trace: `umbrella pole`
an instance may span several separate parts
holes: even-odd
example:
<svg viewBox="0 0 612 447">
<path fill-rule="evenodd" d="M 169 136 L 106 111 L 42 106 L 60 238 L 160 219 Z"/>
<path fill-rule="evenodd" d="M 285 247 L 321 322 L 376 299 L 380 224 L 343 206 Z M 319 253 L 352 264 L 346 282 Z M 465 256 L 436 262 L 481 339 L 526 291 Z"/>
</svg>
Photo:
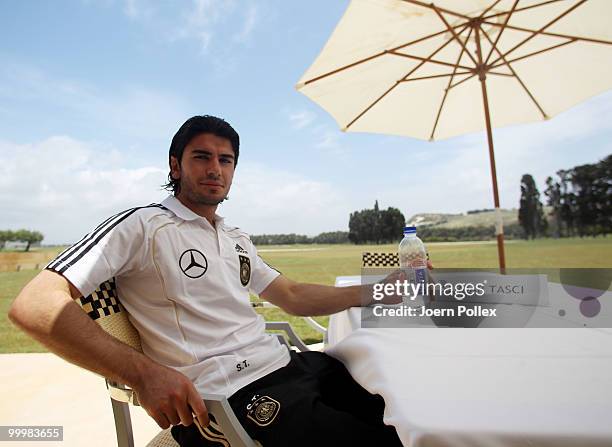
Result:
<svg viewBox="0 0 612 447">
<path fill-rule="evenodd" d="M 493 140 L 486 84 L 486 72 L 487 68 L 483 62 L 482 53 L 480 42 L 479 23 L 475 24 L 475 34 L 477 47 L 478 67 L 478 74 L 481 85 L 485 116 L 489 153 L 491 174 L 492 178 L 495 212 L 495 231 L 497 240 L 499 264 L 500 269 L 503 273 L 505 269 L 505 254 L 504 247 L 503 224 L 500 207 L 497 180 Z"/>
<path fill-rule="evenodd" d="M 498 250 L 499 266 L 502 271 L 505 269 L 505 255 L 504 246 L 503 223 L 501 215 L 497 181 L 496 169 L 494 153 L 494 148 L 487 93 L 486 86 L 486 76 L 481 76 L 480 82 L 481 82 L 482 91 L 484 106 L 486 125 L 489 153 L 491 174 L 492 178 L 494 200 L 495 212 L 495 228 Z"/>
</svg>

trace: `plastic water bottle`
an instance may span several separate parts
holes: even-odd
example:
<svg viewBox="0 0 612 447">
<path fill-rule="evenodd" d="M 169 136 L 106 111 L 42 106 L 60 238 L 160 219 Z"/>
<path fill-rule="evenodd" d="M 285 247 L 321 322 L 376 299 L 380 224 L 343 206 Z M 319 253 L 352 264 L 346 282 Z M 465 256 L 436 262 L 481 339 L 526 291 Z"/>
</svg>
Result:
<svg viewBox="0 0 612 447">
<path fill-rule="evenodd" d="M 415 284 L 423 284 L 422 295 L 426 295 L 425 291 L 427 282 L 427 252 L 425 246 L 421 240 L 416 234 L 416 227 L 412 226 L 406 226 L 403 231 L 404 237 L 400 243 L 398 251 L 400 267 L 408 275 L 407 280 Z"/>
</svg>

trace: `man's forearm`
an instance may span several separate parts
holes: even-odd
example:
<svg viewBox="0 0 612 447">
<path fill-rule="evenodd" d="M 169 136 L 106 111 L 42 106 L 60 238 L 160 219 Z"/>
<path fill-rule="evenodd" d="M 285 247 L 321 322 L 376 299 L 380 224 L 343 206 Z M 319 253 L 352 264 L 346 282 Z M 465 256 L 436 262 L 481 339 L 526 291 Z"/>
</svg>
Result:
<svg viewBox="0 0 612 447">
<path fill-rule="evenodd" d="M 112 380 L 128 385 L 136 391 L 140 404 L 162 429 L 180 423 L 188 426 L 192 423 L 194 413 L 202 425 L 207 425 L 209 421 L 206 408 L 194 385 L 186 376 L 171 368 L 159 364 L 108 334 L 89 318 L 73 299 L 79 295 L 78 291 L 71 287 L 66 279 L 53 272 L 43 271 L 23 289 L 12 305 L 9 314 L 10 319 L 16 324 L 55 353 L 76 364 Z"/>
<path fill-rule="evenodd" d="M 26 286 L 15 300 L 9 312 L 10 319 L 18 326 L 52 351 L 69 361 L 110 379 L 134 387 L 138 385 L 145 372 L 154 362 L 142 354 L 112 337 L 91 320 L 72 298 L 63 278 L 54 278 L 52 272 L 43 272 Z"/>
<path fill-rule="evenodd" d="M 369 304 L 371 300 L 371 287 L 363 286 L 335 287 L 303 283 L 297 283 L 293 287 L 294 298 L 291 313 L 302 316 L 328 315 L 334 313 L 339 312 L 350 307 L 356 307 Z"/>
</svg>

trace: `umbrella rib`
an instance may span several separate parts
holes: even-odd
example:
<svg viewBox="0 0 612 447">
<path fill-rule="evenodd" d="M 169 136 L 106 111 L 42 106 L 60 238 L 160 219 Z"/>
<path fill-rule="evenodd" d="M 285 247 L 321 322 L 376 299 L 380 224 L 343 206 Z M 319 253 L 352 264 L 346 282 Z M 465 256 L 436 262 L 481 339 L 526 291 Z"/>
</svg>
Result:
<svg viewBox="0 0 612 447">
<path fill-rule="evenodd" d="M 467 78 L 464 79 L 456 83 L 449 86 L 449 90 L 456 87 L 465 82 L 469 80 L 478 74 L 476 73 L 473 74 Z"/>
<path fill-rule="evenodd" d="M 565 0 L 548 0 L 541 3 L 524 7 L 516 9 L 515 12 L 518 12 L 538 7 L 553 3 L 556 3 L 562 1 L 567 1 Z M 507 14 L 507 11 L 503 11 L 505 12 L 502 12 L 483 17 L 481 17 L 485 20 Z"/>
<path fill-rule="evenodd" d="M 455 73 L 451 73 L 435 75 L 407 79 L 403 79 L 399 82 L 409 82 L 414 81 L 431 79 L 444 77 L 465 75 L 471 74 L 474 72 L 470 71 L 466 71 L 466 72 Z"/>
<path fill-rule="evenodd" d="M 457 69 L 458 64 L 462 57 L 465 50 L 466 49 L 462 48 L 457 59 L 456 66 L 453 71 L 453 76 L 449 80 L 447 87 L 444 92 L 444 94 L 438 110 L 432 131 L 430 135 L 430 140 L 434 140 L 434 136 L 441 114 L 443 108 L 451 85 Z M 471 26 L 467 36 L 466 41 L 470 38 L 473 29 Z M 469 79 L 475 75 L 471 74 L 473 75 L 463 80 Z"/>
<path fill-rule="evenodd" d="M 606 40 L 590 38 L 563 34 L 546 32 L 539 32 L 536 30 L 525 28 L 520 27 L 512 25 L 507 25 L 506 28 L 518 31 L 521 31 L 531 33 L 537 33 L 546 36 L 577 40 L 595 43 L 612 44 L 612 41 L 606 41 Z M 492 26 L 501 26 L 500 24 L 487 21 L 482 22 Z"/>
<path fill-rule="evenodd" d="M 512 74 L 517 80 L 530 98 L 538 109 L 542 115 L 545 120 L 548 116 L 539 104 L 533 95 L 524 83 L 502 53 L 494 46 L 496 52 L 500 55 L 500 57 L 506 64 L 510 70 Z M 490 38 L 487 32 L 481 29 L 482 32 L 488 41 L 492 43 Z"/>
<path fill-rule="evenodd" d="M 558 48 L 575 42 L 578 40 L 576 39 L 571 39 L 571 40 L 555 45 L 551 47 L 540 50 L 508 61 L 504 59 L 504 63 L 499 63 L 496 65 L 492 65 L 487 68 L 491 69 L 496 68 L 521 60 Z M 498 49 L 498 53 L 501 54 L 499 51 Z"/>
<path fill-rule="evenodd" d="M 432 7 L 438 16 L 442 21 L 447 28 L 452 34 L 454 38 L 460 45 L 476 67 L 478 65 L 475 59 L 467 49 L 467 48 L 463 42 L 456 33 L 454 29 L 451 27 L 442 14 L 439 8 L 438 8 L 432 3 Z"/>
<path fill-rule="evenodd" d="M 432 61 L 432 57 L 434 56 L 444 48 L 450 44 L 451 40 L 448 40 L 436 49 L 426 58 L 420 58 L 423 60 L 417 66 L 412 69 L 405 75 L 403 77 L 400 81 L 403 82 L 408 81 L 407 77 L 408 78 L 426 63 Z M 461 34 L 468 28 L 468 25 L 466 24 L 463 29 L 458 33 Z M 411 56 L 404 53 L 397 53 L 404 56 L 408 57 Z M 456 70 L 456 66 L 454 64 L 452 69 Z"/>
<path fill-rule="evenodd" d="M 496 6 L 501 0 L 497 0 L 494 2 L 488 7 L 480 14 L 479 18 L 481 18 L 488 12 Z"/>
<path fill-rule="evenodd" d="M 390 52 L 398 50 L 414 44 L 419 43 L 428 39 L 433 38 L 448 32 L 446 29 L 439 32 L 429 35 L 423 37 L 407 43 L 400 45 L 389 50 L 385 50 L 368 57 L 359 60 L 352 63 L 323 74 L 313 78 L 304 82 L 303 85 L 307 85 L 329 76 L 333 75 L 345 70 L 369 61 L 371 60 L 387 54 Z M 458 28 L 465 25 L 464 23 L 453 26 L 453 28 Z"/>
<path fill-rule="evenodd" d="M 395 83 L 384 93 L 377 99 L 372 103 L 358 115 L 350 122 L 345 126 L 345 129 L 348 129 L 350 127 L 359 119 L 373 107 L 389 93 L 396 87 L 400 84 L 400 81 L 395 81 Z"/>
<path fill-rule="evenodd" d="M 432 4 L 431 4 L 416 0 L 402 0 L 402 1 L 429 9 L 432 9 L 437 8 Z M 463 18 L 464 19 L 469 20 L 472 18 L 468 16 L 463 14 L 458 13 L 458 12 L 442 8 L 439 8 L 439 10 L 448 14 Z"/>
<path fill-rule="evenodd" d="M 392 51 L 388 51 L 388 53 L 394 55 L 422 61 L 452 67 L 458 67 L 467 70 L 471 70 L 474 68 L 470 67 L 461 65 L 456 65 L 448 62 L 440 61 L 435 59 L 431 59 L 431 57 L 427 58 L 422 57 L 403 53 Z M 447 42 L 451 42 L 450 40 Z"/>
<path fill-rule="evenodd" d="M 443 44 L 438 48 L 431 53 L 428 58 L 416 58 L 422 60 L 422 62 L 405 74 L 400 81 L 396 81 L 390 88 L 377 99 L 372 103 L 351 121 L 346 125 L 345 129 L 347 129 L 351 126 L 381 100 L 404 80 L 417 70 L 427 62 L 432 62 L 431 58 L 449 44 L 450 40 Z M 460 34 L 464 32 L 469 26 L 465 24 L 464 28 L 460 32 Z M 409 57 L 411 56 L 400 53 L 396 54 L 403 56 Z M 454 69 L 456 70 L 456 65 L 453 65 Z"/>
<path fill-rule="evenodd" d="M 517 4 L 518 6 L 519 0 L 515 0 L 514 4 L 513 4 L 511 9 L 507 15 L 505 19 L 504 23 L 499 32 L 494 43 L 493 43 L 488 55 L 486 56 L 484 64 L 486 65 L 489 61 L 494 50 L 499 42 L 500 38 L 504 31 L 505 30 L 510 18 L 515 11 Z"/>
<path fill-rule="evenodd" d="M 581 0 L 569 8 L 557 17 L 545 25 L 537 31 L 533 33 L 528 37 L 518 44 L 516 45 L 501 56 L 507 56 L 511 53 L 517 49 L 522 46 L 533 38 L 568 14 L 586 2 L 588 0 Z M 492 65 L 494 65 L 501 60 L 501 57 L 492 62 Z"/>
</svg>

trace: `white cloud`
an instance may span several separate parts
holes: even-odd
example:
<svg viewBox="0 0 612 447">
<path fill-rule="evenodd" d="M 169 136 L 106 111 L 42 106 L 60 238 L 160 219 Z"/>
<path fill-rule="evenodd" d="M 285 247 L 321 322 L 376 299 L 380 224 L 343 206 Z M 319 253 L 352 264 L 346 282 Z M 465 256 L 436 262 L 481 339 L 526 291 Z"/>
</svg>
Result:
<svg viewBox="0 0 612 447">
<path fill-rule="evenodd" d="M 315 120 L 316 116 L 313 112 L 306 110 L 302 110 L 300 111 L 294 112 L 289 115 L 289 120 L 293 128 L 297 130 L 304 128 L 310 125 Z"/>
<path fill-rule="evenodd" d="M 160 185 L 166 181 L 167 169 L 161 166 L 126 167 L 123 151 L 99 143 L 79 141 L 67 136 L 56 136 L 31 144 L 19 144 L 0 140 L 0 207 L 3 211 L 3 226 L 14 229 L 27 228 L 41 231 L 45 236 L 43 243 L 71 243 L 77 240 L 106 218 L 122 210 L 163 200 L 167 193 L 160 190 Z M 237 171 L 229 200 L 220 206 L 219 213 L 227 217 L 228 223 L 236 225 L 253 234 L 272 233 L 295 233 L 315 235 L 321 232 L 346 229 L 348 225 L 348 216 L 352 209 L 347 196 L 331 184 L 315 180 L 287 171 L 270 169 L 258 164 L 241 163 Z"/>
<path fill-rule="evenodd" d="M 338 157 L 350 156 L 350 150 L 340 142 L 344 135 L 345 134 L 336 128 L 331 128 L 325 125 L 317 126 L 313 129 L 313 133 L 315 136 L 315 140 L 314 147 L 328 154 L 332 154 Z"/>
<path fill-rule="evenodd" d="M 248 42 L 250 36 L 255 27 L 255 26 L 259 19 L 259 12 L 255 4 L 251 3 L 245 10 L 245 16 L 243 24 L 242 29 L 235 37 L 235 40 L 238 42 L 244 43 Z"/>
<path fill-rule="evenodd" d="M 554 176 L 557 170 L 587 163 L 594 163 L 612 152 L 612 144 L 607 136 L 612 130 L 612 121 L 608 120 L 612 112 L 612 94 L 608 93 L 576 107 L 548 121 L 493 130 L 493 134 L 500 201 L 501 208 L 516 208 L 519 204 L 521 175 L 528 173 L 533 175 L 544 201 L 545 177 Z M 426 149 L 410 155 L 410 160 L 415 160 L 415 167 L 407 166 L 405 171 L 397 170 L 399 188 L 381 192 L 381 196 L 393 203 L 397 203 L 406 216 L 421 212 L 464 212 L 470 209 L 493 207 L 492 184 L 486 134 L 478 133 L 422 146 Z M 591 142 L 593 138 L 600 138 L 599 142 Z"/>
<path fill-rule="evenodd" d="M 310 134 L 314 137 L 312 144 L 314 147 L 323 151 L 328 154 L 334 154 L 340 156 L 345 156 L 350 152 L 340 142 L 343 134 L 337 127 L 333 128 L 325 124 L 315 124 L 317 120 L 317 116 L 314 112 L 305 109 L 294 111 L 289 111 L 285 108 L 284 112 L 287 116 L 292 128 L 296 130 L 308 129 Z"/>
<path fill-rule="evenodd" d="M 107 217 L 125 209 L 150 203 L 166 196 L 159 187 L 165 180 L 167 173 L 164 168 L 153 166 L 134 168 L 125 167 L 122 154 L 119 150 L 96 143 L 84 142 L 65 136 L 55 136 L 32 144 L 17 144 L 0 140 L 0 207 L 3 211 L 3 225 L 12 228 L 26 228 L 40 230 L 45 236 L 44 243 L 59 243 L 74 242 Z"/>
<path fill-rule="evenodd" d="M 223 18 L 231 14 L 235 6 L 234 0 L 193 0 L 191 9 L 183 11 L 177 27 L 176 32 L 171 34 L 171 39 L 194 39 L 198 41 L 203 53 L 207 51 L 213 37 L 215 25 Z"/>
<path fill-rule="evenodd" d="M 86 3 L 101 6 L 119 5 L 121 12 L 140 28 L 146 41 L 158 45 L 193 43 L 198 47 L 201 56 L 210 62 L 215 74 L 222 77 L 237 66 L 236 51 L 241 47 L 251 46 L 253 35 L 263 18 L 268 21 L 276 12 L 256 0 L 196 0 L 176 2 L 152 2 L 148 0 L 80 0 Z M 264 14 L 261 9 L 269 9 Z"/>
<path fill-rule="evenodd" d="M 319 138 L 315 146 L 321 149 L 337 149 L 339 146 L 339 130 L 324 130 L 319 133 Z"/>
<path fill-rule="evenodd" d="M 158 26 L 163 29 L 171 42 L 188 39 L 197 41 L 203 54 L 208 53 L 214 42 L 222 39 L 224 46 L 222 53 L 226 53 L 228 41 L 240 44 L 248 43 L 253 31 L 256 27 L 259 19 L 259 10 L 257 4 L 251 1 L 247 6 L 242 2 L 238 3 L 234 0 L 193 0 L 189 7 L 180 11 L 177 16 L 158 18 Z M 228 34 L 227 30 L 241 29 L 236 34 Z"/>
<path fill-rule="evenodd" d="M 97 94 L 95 103 L 91 103 L 84 107 L 85 111 L 101 122 L 105 121 L 120 130 L 135 136 L 149 137 L 154 136 L 167 138 L 167 131 L 169 124 L 182 124 L 186 116 L 189 116 L 189 106 L 183 99 L 171 94 L 134 86 L 129 86 L 111 95 Z"/>
<path fill-rule="evenodd" d="M 154 10 L 151 3 L 145 1 L 139 0 L 125 0 L 124 12 L 129 18 L 134 19 L 150 19 L 153 15 L 155 11 Z"/>
<path fill-rule="evenodd" d="M 120 131 L 131 136 L 145 139 L 169 137 L 166 132 L 169 123 L 180 123 L 188 114 L 189 106 L 184 100 L 172 94 L 153 90 L 138 86 L 124 86 L 111 91 L 107 91 L 73 79 L 64 79 L 51 77 L 35 67 L 6 63 L 0 69 L 0 98 L 25 102 L 32 101 L 38 107 L 48 103 L 58 112 L 71 112 L 77 114 L 79 119 L 98 124 L 103 127 Z"/>
<path fill-rule="evenodd" d="M 228 223 L 237 225 L 252 234 L 275 233 L 293 233 L 315 235 L 321 232 L 348 229 L 348 218 L 351 208 L 346 195 L 330 183 L 318 181 L 289 171 L 275 170 L 256 164 L 245 163 L 238 166 L 229 200 L 220 206 L 219 213 L 227 217 Z"/>
</svg>

